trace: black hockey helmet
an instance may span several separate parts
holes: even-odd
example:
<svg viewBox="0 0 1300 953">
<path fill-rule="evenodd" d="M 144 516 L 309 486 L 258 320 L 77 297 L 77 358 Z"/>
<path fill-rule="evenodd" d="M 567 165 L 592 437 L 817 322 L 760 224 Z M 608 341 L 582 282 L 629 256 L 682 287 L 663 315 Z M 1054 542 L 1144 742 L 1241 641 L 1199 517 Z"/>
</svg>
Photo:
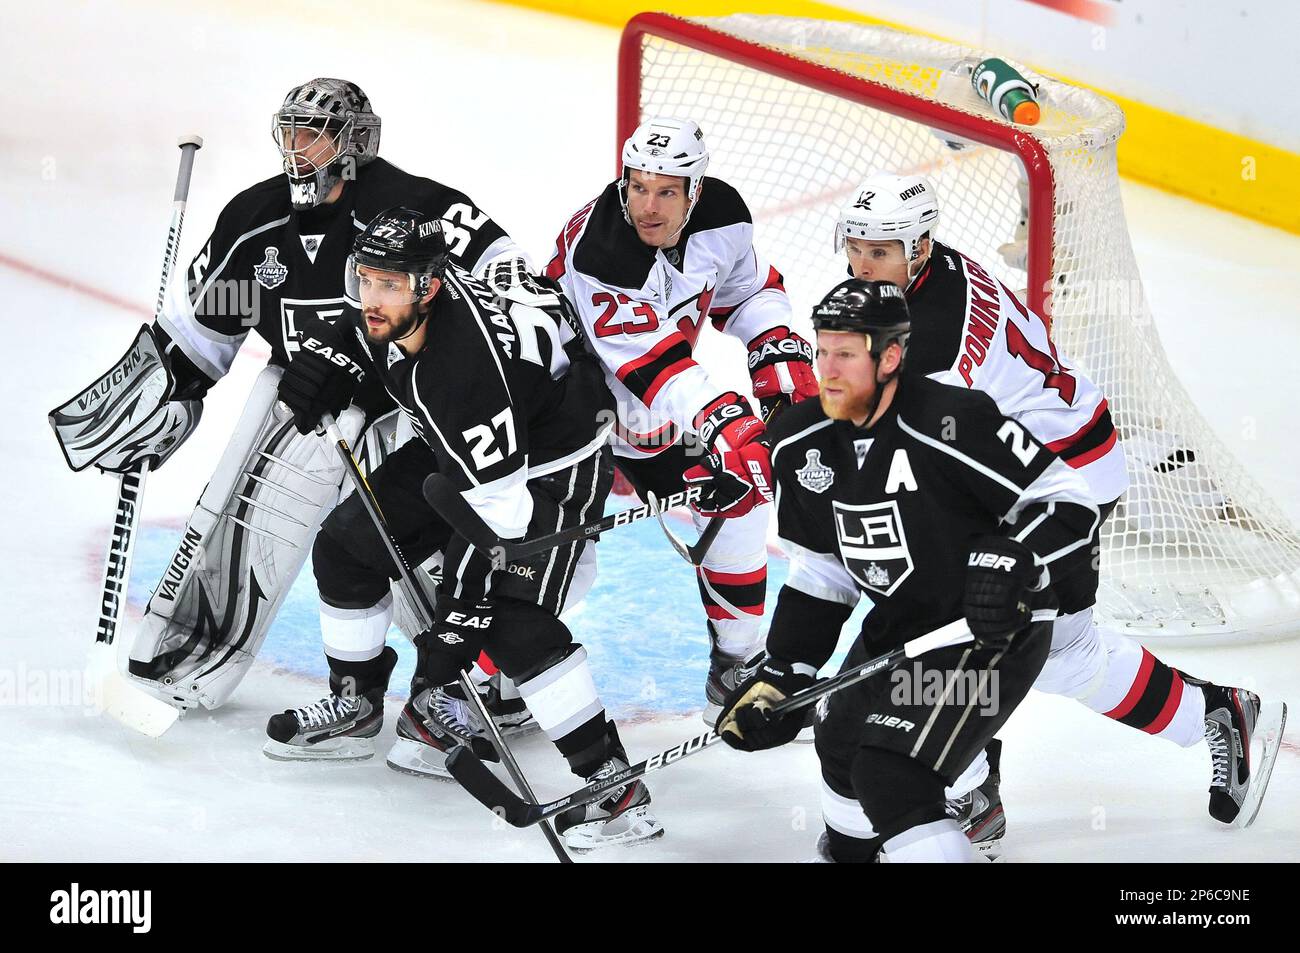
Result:
<svg viewBox="0 0 1300 953">
<path fill-rule="evenodd" d="M 359 302 L 358 267 L 363 266 L 390 272 L 407 273 L 413 302 L 426 295 L 433 279 L 441 279 L 445 272 L 450 253 L 443 223 L 411 208 L 393 207 L 377 215 L 355 239 L 347 267 L 348 296 Z"/>
<path fill-rule="evenodd" d="M 815 331 L 852 332 L 866 335 L 870 352 L 877 361 L 889 343 L 897 340 L 905 356 L 910 328 L 910 316 L 903 292 L 894 283 L 850 278 L 833 288 L 812 311 L 812 323 Z"/>
</svg>

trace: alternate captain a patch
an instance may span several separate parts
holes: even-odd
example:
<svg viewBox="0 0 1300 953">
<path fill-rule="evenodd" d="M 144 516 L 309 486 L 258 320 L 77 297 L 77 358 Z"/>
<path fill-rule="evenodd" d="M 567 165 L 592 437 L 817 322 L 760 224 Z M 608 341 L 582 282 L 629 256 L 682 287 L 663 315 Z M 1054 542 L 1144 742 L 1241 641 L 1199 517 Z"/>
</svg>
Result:
<svg viewBox="0 0 1300 953">
<path fill-rule="evenodd" d="M 821 451 L 817 449 L 808 449 L 805 466 L 795 471 L 798 483 L 806 489 L 819 494 L 825 492 L 832 484 L 834 480 L 834 470 L 821 463 Z"/>
<path fill-rule="evenodd" d="M 914 567 L 906 539 L 897 502 L 893 500 L 874 504 L 851 504 L 833 501 L 836 530 L 842 560 L 849 573 L 865 588 L 884 596 L 890 596 L 913 571 Z"/>
<path fill-rule="evenodd" d="M 288 268 L 278 260 L 279 250 L 272 246 L 265 248 L 265 259 L 253 268 L 254 276 L 258 283 L 268 290 L 272 290 L 285 282 L 288 272 Z"/>
</svg>

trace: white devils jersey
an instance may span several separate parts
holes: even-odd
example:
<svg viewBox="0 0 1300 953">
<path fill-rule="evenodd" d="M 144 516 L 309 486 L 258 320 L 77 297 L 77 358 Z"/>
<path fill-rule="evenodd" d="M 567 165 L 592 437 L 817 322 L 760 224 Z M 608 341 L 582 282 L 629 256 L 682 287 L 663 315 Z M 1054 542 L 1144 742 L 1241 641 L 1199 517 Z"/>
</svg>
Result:
<svg viewBox="0 0 1300 953">
<path fill-rule="evenodd" d="M 646 459 L 672 446 L 684 431 L 694 431 L 694 417 L 713 400 L 730 389 L 711 381 L 708 372 L 693 359 L 694 349 L 707 317 L 717 329 L 740 339 L 745 345 L 770 328 L 791 325 L 791 309 L 779 274 L 754 248 L 751 214 L 734 188 L 717 179 L 705 178 L 700 196 L 676 247 L 666 251 L 645 246 L 624 217 L 616 182 L 574 216 L 557 239 L 556 252 L 545 273 L 557 280 L 581 316 L 590 346 L 602 363 L 619 408 L 613 447 L 619 456 Z"/>
<path fill-rule="evenodd" d="M 924 374 L 943 383 L 983 391 L 993 398 L 1003 413 L 1015 419 L 1086 479 L 1098 505 L 1118 498 L 1128 487 L 1128 474 L 1106 400 L 1099 388 L 1054 346 L 1046 320 L 1027 309 L 990 271 L 960 252 L 935 242 L 928 262 L 906 291 L 912 324 L 905 367 L 910 374 Z"/>
</svg>

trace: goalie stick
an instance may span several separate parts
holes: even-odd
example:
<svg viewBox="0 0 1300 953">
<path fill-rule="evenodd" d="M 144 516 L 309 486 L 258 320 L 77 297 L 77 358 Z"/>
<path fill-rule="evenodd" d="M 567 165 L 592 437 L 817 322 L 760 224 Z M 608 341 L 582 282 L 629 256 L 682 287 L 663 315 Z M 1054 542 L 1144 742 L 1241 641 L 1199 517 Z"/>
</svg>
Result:
<svg viewBox="0 0 1300 953">
<path fill-rule="evenodd" d="M 119 672 L 114 645 L 123 604 L 126 600 L 132 557 L 149 465 L 147 458 L 139 466 L 120 475 L 115 513 L 115 521 L 106 559 L 96 639 L 88 660 L 88 671 L 104 710 L 118 721 L 151 737 L 161 736 L 181 714 L 175 707 L 129 684 Z M 155 321 L 162 311 L 170 276 L 176 260 L 195 155 L 204 142 L 198 135 L 186 135 L 177 140 L 181 154 L 155 312 Z"/>
<path fill-rule="evenodd" d="M 620 786 L 704 750 L 720 740 L 716 731 L 710 730 L 557 800 L 543 803 L 523 799 L 507 789 L 471 750 L 462 747 L 451 753 L 446 762 L 449 772 L 476 800 L 515 827 L 525 827 L 545 820 L 567 809 L 601 799 Z M 964 619 L 959 619 L 849 670 L 819 682 L 785 699 L 770 709 L 773 714 L 782 714 L 808 705 L 827 695 L 855 684 L 889 669 L 901 661 L 938 648 L 962 644 L 973 640 Z"/>
<path fill-rule="evenodd" d="M 696 544 L 689 546 L 669 531 L 662 518 L 663 512 L 675 506 L 689 504 L 699 499 L 702 489 L 694 486 L 661 500 L 649 493 L 648 502 L 590 522 L 531 539 L 509 540 L 497 536 L 475 511 L 445 475 L 436 473 L 426 479 L 423 488 L 424 497 L 447 523 L 482 553 L 492 559 L 495 567 L 571 543 L 591 538 L 609 530 L 651 517 L 657 518 L 676 551 L 695 566 L 699 566 L 722 525 L 721 518 L 713 518 Z"/>
<path fill-rule="evenodd" d="M 321 420 L 321 426 L 328 439 L 334 444 L 358 496 L 382 539 L 410 600 L 425 627 L 433 626 L 435 614 L 433 606 L 393 536 L 375 497 L 348 444 L 331 415 L 325 414 Z M 467 700 L 473 704 L 492 737 L 494 746 L 519 789 L 529 799 L 535 797 L 522 772 L 487 710 L 467 671 L 461 670 L 459 681 Z M 543 823 L 542 829 L 548 843 L 561 863 L 573 863 L 550 824 Z M 481 767 L 484 763 L 475 755 L 475 759 Z"/>
</svg>

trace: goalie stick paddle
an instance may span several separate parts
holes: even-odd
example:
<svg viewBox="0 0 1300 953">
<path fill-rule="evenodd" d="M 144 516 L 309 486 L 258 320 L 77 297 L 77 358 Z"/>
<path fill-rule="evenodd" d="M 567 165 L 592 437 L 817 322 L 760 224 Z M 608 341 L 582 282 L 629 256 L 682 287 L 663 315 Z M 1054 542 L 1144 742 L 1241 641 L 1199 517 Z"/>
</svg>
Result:
<svg viewBox="0 0 1300 953">
<path fill-rule="evenodd" d="M 482 553 L 492 559 L 495 565 L 514 561 L 578 541 L 589 539 L 609 530 L 652 517 L 662 520 L 661 512 L 674 506 L 689 504 L 698 499 L 702 491 L 697 486 L 673 494 L 661 501 L 652 496 L 647 503 L 590 522 L 531 539 L 507 540 L 496 535 L 444 474 L 435 473 L 428 477 L 423 486 L 424 497 L 447 523 Z M 712 524 L 694 547 L 688 547 L 669 533 L 675 549 L 696 566 L 702 558 L 722 522 L 715 519 L 716 530 Z"/>
<path fill-rule="evenodd" d="M 452 775 L 476 800 L 515 827 L 525 827 L 545 820 L 567 809 L 599 800 L 620 786 L 704 750 L 721 740 L 716 731 L 710 730 L 555 801 L 540 803 L 523 799 L 510 790 L 467 748 L 459 748 L 447 757 L 446 766 Z M 825 696 L 888 670 L 906 658 L 913 658 L 931 650 L 973 641 L 964 619 L 959 619 L 849 670 L 819 682 L 783 700 L 771 709 L 772 714 L 782 714 L 811 704 Z"/>
<path fill-rule="evenodd" d="M 434 607 L 392 534 L 377 501 L 348 444 L 331 415 L 325 413 L 321 420 L 321 427 L 336 449 L 360 499 L 382 540 L 417 611 L 422 617 L 422 624 L 432 626 L 435 616 Z M 459 681 L 466 697 L 476 708 L 492 737 L 494 746 L 515 783 L 526 797 L 533 798 L 533 792 L 511 752 L 483 703 L 467 672 L 461 671 Z M 573 863 L 551 825 L 543 823 L 541 830 L 560 863 Z M 471 751 L 480 767 L 484 763 L 468 746 L 462 749 Z"/>
</svg>

